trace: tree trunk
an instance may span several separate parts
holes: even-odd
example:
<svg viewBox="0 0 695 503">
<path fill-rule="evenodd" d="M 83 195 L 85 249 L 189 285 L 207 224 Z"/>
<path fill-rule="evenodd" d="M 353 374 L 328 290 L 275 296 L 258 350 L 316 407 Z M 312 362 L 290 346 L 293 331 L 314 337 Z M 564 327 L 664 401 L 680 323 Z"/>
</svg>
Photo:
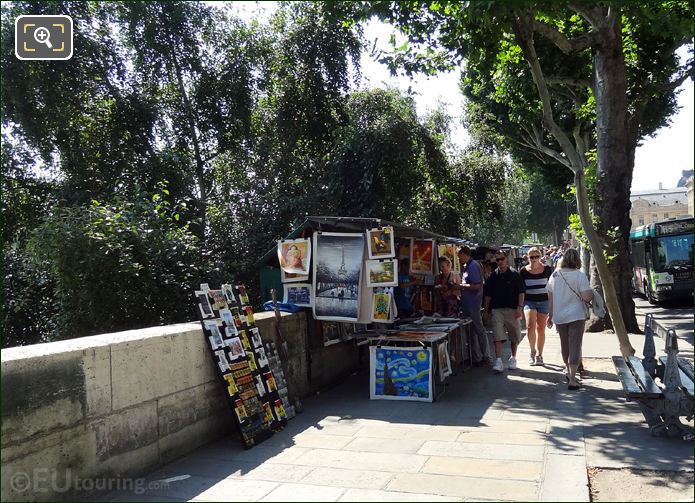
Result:
<svg viewBox="0 0 695 503">
<path fill-rule="evenodd" d="M 608 264 L 626 329 L 630 332 L 639 332 L 632 295 L 632 269 L 629 259 L 629 233 L 631 225 L 629 216 L 633 161 L 630 163 L 629 146 L 626 70 L 622 48 L 621 15 L 616 15 L 613 21 L 601 27 L 602 33 L 594 54 L 594 75 L 593 88 L 596 101 L 598 143 L 597 148 L 598 159 L 596 193 L 594 212 L 599 218 L 598 231 L 602 241 L 609 244 L 608 253 L 611 257 Z M 592 285 L 596 286 L 598 275 L 592 273 Z"/>
<path fill-rule="evenodd" d="M 607 261 L 603 253 L 601 240 L 593 224 L 589 207 L 584 171 L 580 169 L 575 172 L 575 182 L 577 207 L 581 223 L 591 248 L 596 267 L 601 277 L 610 279 L 610 273 Z M 625 357 L 635 355 L 635 350 L 631 345 L 621 313 L 620 306 L 613 283 L 609 280 L 603 282 L 603 293 L 608 312 L 614 322 L 615 332 L 619 342 L 621 354 Z"/>
</svg>

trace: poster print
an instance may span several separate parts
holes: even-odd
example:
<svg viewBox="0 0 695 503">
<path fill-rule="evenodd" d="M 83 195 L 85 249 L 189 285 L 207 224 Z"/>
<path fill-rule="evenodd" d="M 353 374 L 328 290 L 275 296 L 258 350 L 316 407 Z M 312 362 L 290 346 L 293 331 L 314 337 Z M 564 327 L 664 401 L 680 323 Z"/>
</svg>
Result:
<svg viewBox="0 0 695 503">
<path fill-rule="evenodd" d="M 210 318 L 214 317 L 214 315 L 207 292 L 200 290 L 202 291 L 195 291 L 195 296 L 198 302 L 198 306 L 200 310 L 202 318 Z"/>
<path fill-rule="evenodd" d="M 391 258 L 395 256 L 395 248 L 393 227 L 387 227 L 371 229 L 367 231 L 368 247 L 368 255 L 369 259 L 386 258 Z"/>
<path fill-rule="evenodd" d="M 456 245 L 452 244 L 441 244 L 437 246 L 438 252 L 438 257 L 445 256 L 450 259 L 452 266 L 453 272 L 460 273 L 460 262 L 458 256 L 456 252 Z"/>
<path fill-rule="evenodd" d="M 450 360 L 448 348 L 448 341 L 445 340 L 439 343 L 437 347 L 439 373 L 440 381 L 444 381 L 444 379 L 452 374 L 451 362 Z"/>
<path fill-rule="evenodd" d="M 394 286 L 398 286 L 398 268 L 396 259 L 389 260 L 368 260 L 365 262 L 366 268 L 366 275 L 367 287 L 371 288 L 375 287 Z"/>
<path fill-rule="evenodd" d="M 382 293 L 376 292 L 371 296 L 373 297 L 372 304 L 372 321 L 380 323 L 391 323 L 391 309 L 390 311 L 391 303 L 391 293 Z"/>
<path fill-rule="evenodd" d="M 288 303 L 303 307 L 311 307 L 311 293 L 312 285 L 308 283 L 295 283 L 283 285 L 283 298 L 285 303 Z"/>
<path fill-rule="evenodd" d="M 309 238 L 301 239 L 288 240 L 282 241 L 280 239 L 277 243 L 277 250 L 278 258 L 281 269 L 288 273 L 308 275 L 309 271 L 311 256 L 311 246 Z"/>
<path fill-rule="evenodd" d="M 288 273 L 281 269 L 281 283 L 298 282 L 304 282 L 308 281 L 309 277 L 308 275 L 302 275 L 298 274 Z"/>
<path fill-rule="evenodd" d="M 324 320 L 347 321 L 355 322 L 358 318 L 359 312 L 359 293 L 365 235 L 350 233 L 332 233 L 325 232 L 314 234 L 313 286 L 314 294 L 313 313 L 315 319 Z"/>
<path fill-rule="evenodd" d="M 432 348 L 414 347 L 378 347 L 372 346 L 370 350 L 370 399 L 377 399 L 424 401 L 433 402 L 433 386 L 431 370 L 432 354 Z"/>
<path fill-rule="evenodd" d="M 410 270 L 411 274 L 432 274 L 432 270 L 434 246 L 434 241 L 429 239 L 416 239 L 411 239 L 410 252 Z"/>
</svg>

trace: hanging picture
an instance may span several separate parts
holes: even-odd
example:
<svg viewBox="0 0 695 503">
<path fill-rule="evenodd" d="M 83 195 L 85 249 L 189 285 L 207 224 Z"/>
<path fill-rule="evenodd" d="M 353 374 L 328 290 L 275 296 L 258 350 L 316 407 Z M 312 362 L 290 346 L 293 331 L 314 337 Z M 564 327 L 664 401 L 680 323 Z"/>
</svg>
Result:
<svg viewBox="0 0 695 503">
<path fill-rule="evenodd" d="M 295 274 L 291 273 L 287 273 L 281 269 L 281 279 L 282 283 L 297 282 L 304 282 L 308 281 L 309 277 L 308 275 Z"/>
<path fill-rule="evenodd" d="M 341 342 L 341 330 L 340 323 L 336 322 L 323 321 L 321 324 L 322 333 L 324 346 L 329 346 Z"/>
<path fill-rule="evenodd" d="M 248 305 L 250 304 L 246 288 L 244 285 L 237 285 L 234 290 L 237 296 L 239 303 L 243 306 Z"/>
<path fill-rule="evenodd" d="M 391 304 L 391 293 L 385 293 L 375 292 L 372 296 L 372 322 L 389 323 L 391 322 L 390 310 Z"/>
<path fill-rule="evenodd" d="M 311 256 L 311 245 L 309 239 L 299 239 L 280 241 L 277 242 L 277 250 L 278 258 L 281 269 L 288 273 L 308 275 L 309 271 Z"/>
<path fill-rule="evenodd" d="M 370 288 L 388 286 L 398 286 L 398 267 L 396 259 L 391 259 L 389 260 L 368 260 L 365 262 L 366 270 L 366 286 Z"/>
<path fill-rule="evenodd" d="M 411 274 L 432 274 L 432 269 L 434 249 L 434 241 L 430 239 L 415 239 L 411 239 L 410 252 L 410 270 Z"/>
<path fill-rule="evenodd" d="M 313 309 L 314 318 L 321 320 L 349 321 L 356 322 L 359 314 L 359 298 L 360 278 L 364 249 L 364 234 L 318 232 L 314 234 L 313 287 L 314 298 Z"/>
<path fill-rule="evenodd" d="M 395 248 L 393 227 L 387 227 L 371 229 L 367 231 L 368 247 L 367 246 L 369 259 L 386 258 L 391 258 L 395 256 Z"/>
<path fill-rule="evenodd" d="M 283 285 L 284 292 L 283 297 L 284 302 L 304 307 L 311 307 L 311 293 L 312 285 L 308 283 L 295 283 Z"/>
<path fill-rule="evenodd" d="M 444 381 L 444 379 L 452 374 L 451 362 L 450 360 L 448 348 L 448 341 L 444 340 L 437 345 L 438 361 L 439 373 L 440 381 Z"/>
<path fill-rule="evenodd" d="M 227 304 L 232 304 L 236 303 L 236 299 L 234 295 L 234 293 L 232 285 L 228 284 L 223 284 L 221 287 L 223 293 Z"/>
<path fill-rule="evenodd" d="M 438 252 L 438 257 L 445 256 L 450 259 L 452 266 L 453 272 L 460 273 L 460 262 L 457 255 L 456 250 L 456 245 L 452 244 L 441 244 L 437 246 Z"/>
<path fill-rule="evenodd" d="M 432 349 L 420 347 L 385 347 L 371 346 L 370 351 L 370 398 L 375 399 L 425 401 L 433 402 L 433 386 L 431 370 Z"/>
</svg>

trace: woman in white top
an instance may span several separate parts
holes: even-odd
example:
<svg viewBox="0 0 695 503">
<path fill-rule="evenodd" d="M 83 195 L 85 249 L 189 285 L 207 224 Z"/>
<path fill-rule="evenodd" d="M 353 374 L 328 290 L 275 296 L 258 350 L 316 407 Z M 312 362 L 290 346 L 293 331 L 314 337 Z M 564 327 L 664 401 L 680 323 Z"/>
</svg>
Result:
<svg viewBox="0 0 695 503">
<path fill-rule="evenodd" d="M 585 323 L 589 316 L 588 305 L 593 299 L 593 292 L 586 276 L 581 270 L 581 260 L 577 249 L 570 248 L 564 254 L 557 269 L 553 272 L 547 284 L 549 317 L 547 323 L 549 329 L 555 322 L 557 331 L 560 337 L 562 356 L 567 369 L 568 389 L 573 390 L 579 389 L 579 384 L 575 377 L 581 356 L 581 347 Z"/>
</svg>

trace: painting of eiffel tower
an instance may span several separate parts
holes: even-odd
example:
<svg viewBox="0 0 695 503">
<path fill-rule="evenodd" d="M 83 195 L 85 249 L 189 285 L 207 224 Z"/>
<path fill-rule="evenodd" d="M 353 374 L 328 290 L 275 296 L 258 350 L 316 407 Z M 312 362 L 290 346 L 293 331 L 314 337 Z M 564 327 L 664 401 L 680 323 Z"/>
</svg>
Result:
<svg viewBox="0 0 695 503">
<path fill-rule="evenodd" d="M 356 322 L 358 318 L 359 302 L 360 277 L 363 261 L 365 235 L 353 233 L 335 233 L 323 232 L 314 234 L 313 250 L 314 254 L 313 267 L 314 307 L 314 317 L 321 320 L 342 321 L 349 321 Z"/>
</svg>

